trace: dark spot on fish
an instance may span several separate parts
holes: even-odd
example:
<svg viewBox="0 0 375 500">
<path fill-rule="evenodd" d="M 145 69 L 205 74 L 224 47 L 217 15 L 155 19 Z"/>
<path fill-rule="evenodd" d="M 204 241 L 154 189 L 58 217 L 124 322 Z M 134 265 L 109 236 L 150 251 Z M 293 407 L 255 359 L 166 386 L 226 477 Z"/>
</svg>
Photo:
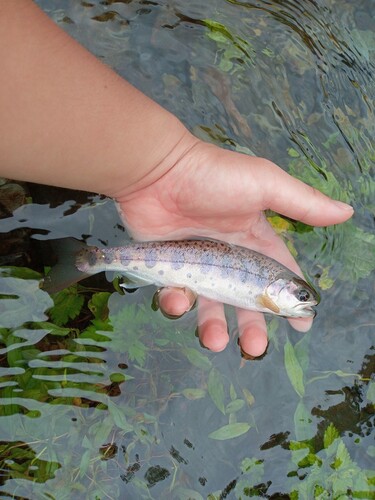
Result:
<svg viewBox="0 0 375 500">
<path fill-rule="evenodd" d="M 154 248 L 150 248 L 145 250 L 145 264 L 147 268 L 151 268 L 155 266 L 157 261 L 157 253 L 155 249 Z"/>
<path fill-rule="evenodd" d="M 125 252 L 121 251 L 119 257 L 120 255 L 120 261 L 122 265 L 127 266 L 128 266 L 131 260 L 132 260 L 132 256 L 130 251 Z"/>
<path fill-rule="evenodd" d="M 189 273 L 185 276 L 189 279 L 192 277 L 191 273 Z"/>
<path fill-rule="evenodd" d="M 241 266 L 238 270 L 238 276 L 241 282 L 244 283 L 247 281 L 249 277 L 249 272 L 250 274 L 252 270 L 251 267 L 251 263 L 250 263 L 245 260 L 241 262 Z"/>
<path fill-rule="evenodd" d="M 139 270 L 138 269 L 138 266 L 133 266 L 132 270 L 133 269 L 135 271 Z"/>
<path fill-rule="evenodd" d="M 221 268 L 221 277 L 226 278 L 230 276 L 233 271 L 233 261 L 231 257 L 231 256 L 223 254 L 221 262 L 220 266 Z"/>
<path fill-rule="evenodd" d="M 239 272 L 239 278 L 242 283 L 245 283 L 248 277 L 248 273 L 247 270 L 243 269 L 242 268 Z"/>
<path fill-rule="evenodd" d="M 115 251 L 111 249 L 106 249 L 108 250 L 103 251 L 102 256 L 103 254 L 103 259 L 106 264 L 109 264 L 113 262 L 115 255 Z"/>
<path fill-rule="evenodd" d="M 184 261 L 182 259 L 180 260 L 173 260 L 171 263 L 171 265 L 172 269 L 177 270 L 181 269 L 184 265 Z"/>
<path fill-rule="evenodd" d="M 201 258 L 201 262 L 200 269 L 203 274 L 206 274 L 210 272 L 214 263 L 214 258 L 212 254 L 210 253 L 204 253 Z M 207 249 L 204 249 L 204 252 L 207 252 Z"/>
<path fill-rule="evenodd" d="M 159 270 L 158 273 L 160 275 L 164 275 L 164 270 Z"/>
<path fill-rule="evenodd" d="M 96 252 L 94 250 L 93 252 L 89 252 L 88 257 L 87 259 L 90 266 L 94 266 L 96 264 L 97 260 Z"/>
</svg>

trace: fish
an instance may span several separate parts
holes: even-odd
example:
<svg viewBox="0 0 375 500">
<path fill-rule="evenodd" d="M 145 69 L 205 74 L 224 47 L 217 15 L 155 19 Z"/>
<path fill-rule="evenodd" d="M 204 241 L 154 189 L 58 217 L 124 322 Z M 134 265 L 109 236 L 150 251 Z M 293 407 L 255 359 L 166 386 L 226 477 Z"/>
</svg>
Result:
<svg viewBox="0 0 375 500">
<path fill-rule="evenodd" d="M 114 271 L 125 276 L 127 283 L 121 284 L 125 288 L 135 288 L 146 286 L 189 288 L 196 295 L 244 309 L 263 312 L 290 318 L 314 317 L 316 313 L 314 308 L 320 301 L 319 295 L 314 288 L 298 275 L 274 259 L 250 249 L 216 240 L 198 239 L 191 240 L 132 242 L 123 246 L 102 248 L 78 243 L 70 243 L 64 259 L 54 267 L 44 280 L 43 289 L 51 293 L 88 276 L 105 271 Z M 71 262 L 68 265 L 66 255 Z"/>
</svg>

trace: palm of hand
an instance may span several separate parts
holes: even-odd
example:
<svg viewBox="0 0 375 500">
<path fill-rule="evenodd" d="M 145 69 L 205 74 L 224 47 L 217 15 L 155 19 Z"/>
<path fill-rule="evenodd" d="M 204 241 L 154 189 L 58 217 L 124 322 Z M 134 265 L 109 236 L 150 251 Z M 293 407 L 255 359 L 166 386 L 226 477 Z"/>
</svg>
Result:
<svg viewBox="0 0 375 500">
<path fill-rule="evenodd" d="M 206 144 L 206 148 L 212 148 L 218 156 L 217 163 L 214 155 L 207 155 L 207 160 L 194 157 L 194 163 L 186 159 L 163 176 L 156 182 L 119 201 L 128 228 L 137 239 L 170 239 L 197 236 L 213 237 L 259 249 L 280 242 L 270 228 L 262 211 L 268 205 L 259 182 L 259 164 L 266 161 L 255 157 L 253 169 L 249 168 L 247 157 L 237 155 L 242 161 L 246 158 L 246 165 L 233 165 L 233 153 L 219 149 Z"/>
<path fill-rule="evenodd" d="M 267 170 L 269 162 L 256 158 L 250 158 L 238 155 L 236 165 L 232 164 L 235 154 L 204 143 L 203 149 L 187 157 L 155 182 L 122 199 L 118 200 L 126 225 L 135 238 L 143 240 L 184 238 L 196 236 L 205 236 L 249 247 L 268 255 L 283 263 L 299 274 L 300 271 L 283 242 L 274 232 L 268 223 L 262 210 L 268 206 L 266 185 L 262 185 L 262 168 Z M 198 313 L 199 332 L 202 343 L 213 350 L 222 350 L 228 342 L 227 326 L 222 305 L 200 298 Z M 265 319 L 261 313 L 238 310 L 240 341 L 243 350 L 254 355 L 259 355 L 265 350 L 267 343 Z M 188 310 L 192 305 L 191 296 L 174 290 L 163 290 L 161 308 L 171 315 Z M 303 329 L 310 326 L 310 321 L 293 320 L 294 325 Z"/>
</svg>

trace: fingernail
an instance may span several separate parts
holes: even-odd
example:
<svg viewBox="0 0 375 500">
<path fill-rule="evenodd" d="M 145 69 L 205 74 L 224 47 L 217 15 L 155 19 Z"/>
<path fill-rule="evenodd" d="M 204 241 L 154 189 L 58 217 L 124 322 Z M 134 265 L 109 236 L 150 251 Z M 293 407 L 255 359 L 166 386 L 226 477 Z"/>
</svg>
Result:
<svg viewBox="0 0 375 500">
<path fill-rule="evenodd" d="M 335 205 L 340 209 L 348 212 L 351 211 L 351 212 L 354 211 L 353 207 L 350 205 L 344 202 L 337 200 L 332 200 Z"/>
</svg>

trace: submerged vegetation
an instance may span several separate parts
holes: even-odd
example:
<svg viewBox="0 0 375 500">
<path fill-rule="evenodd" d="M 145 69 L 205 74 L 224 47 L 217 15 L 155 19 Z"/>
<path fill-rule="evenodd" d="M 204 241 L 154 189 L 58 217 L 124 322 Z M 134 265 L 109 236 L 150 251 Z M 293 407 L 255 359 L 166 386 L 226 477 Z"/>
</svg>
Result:
<svg viewBox="0 0 375 500">
<path fill-rule="evenodd" d="M 41 275 L 29 269 L 6 267 L 1 270 L 2 309 L 0 334 L 2 343 L 0 424 L 3 436 L 14 436 L 0 443 L 0 455 L 3 486 L 12 479 L 26 498 L 37 494 L 39 484 L 61 477 L 60 494 L 52 498 L 66 498 L 85 491 L 89 481 L 89 498 L 119 497 L 110 478 L 118 474 L 139 498 L 154 498 L 151 488 L 158 484 L 161 490 L 177 498 L 204 498 L 192 485 L 182 488 L 182 478 L 188 462 L 185 452 L 194 450 L 194 445 L 184 438 L 184 450 L 165 448 L 160 440 L 165 426 L 163 415 L 168 406 L 176 406 L 178 412 L 190 414 L 210 413 L 210 422 L 203 427 L 210 429 L 204 439 L 206 443 L 227 442 L 239 443 L 238 439 L 250 440 L 260 424 L 256 409 L 257 402 L 245 376 L 228 377 L 221 369 L 219 356 L 201 350 L 191 330 L 190 320 L 168 321 L 157 311 L 153 311 L 138 294 L 124 295 L 118 292 L 95 291 L 77 284 L 50 297 L 38 287 Z M 309 370 L 309 334 L 293 345 L 288 338 L 274 338 L 275 346 L 284 360 L 285 375 L 296 394 L 293 438 L 289 430 L 281 431 L 260 446 L 257 456 L 245 456 L 237 464 L 238 472 L 224 490 L 209 493 L 208 499 L 221 499 L 231 491 L 236 498 L 266 496 L 271 485 L 265 465 L 268 450 L 277 447 L 283 450 L 287 481 L 279 494 L 289 494 L 290 499 L 308 499 L 313 490 L 316 498 L 370 498 L 375 489 L 375 471 L 359 466 L 346 445 L 356 424 L 354 447 L 365 446 L 365 435 L 371 430 L 375 399 L 375 383 L 368 377 L 375 361 L 374 354 L 365 359 L 361 373 L 346 373 L 342 371 L 321 371 L 313 376 Z M 319 410 L 307 406 L 313 386 L 330 377 L 352 383 L 345 390 L 357 394 L 357 410 L 347 427 L 338 428 L 333 414 L 321 412 L 322 419 L 315 434 L 312 415 Z M 183 425 L 187 437 L 192 432 L 196 423 L 193 419 Z M 372 443 L 363 449 L 370 461 L 375 453 Z M 352 401 L 347 401 L 340 412 L 348 412 Z M 278 319 L 272 319 L 271 330 L 277 330 Z M 22 441 L 20 435 L 30 434 L 30 442 Z M 25 297 L 35 296 L 35 302 L 26 302 Z M 206 483 L 205 477 L 199 477 L 201 485 Z"/>
</svg>

